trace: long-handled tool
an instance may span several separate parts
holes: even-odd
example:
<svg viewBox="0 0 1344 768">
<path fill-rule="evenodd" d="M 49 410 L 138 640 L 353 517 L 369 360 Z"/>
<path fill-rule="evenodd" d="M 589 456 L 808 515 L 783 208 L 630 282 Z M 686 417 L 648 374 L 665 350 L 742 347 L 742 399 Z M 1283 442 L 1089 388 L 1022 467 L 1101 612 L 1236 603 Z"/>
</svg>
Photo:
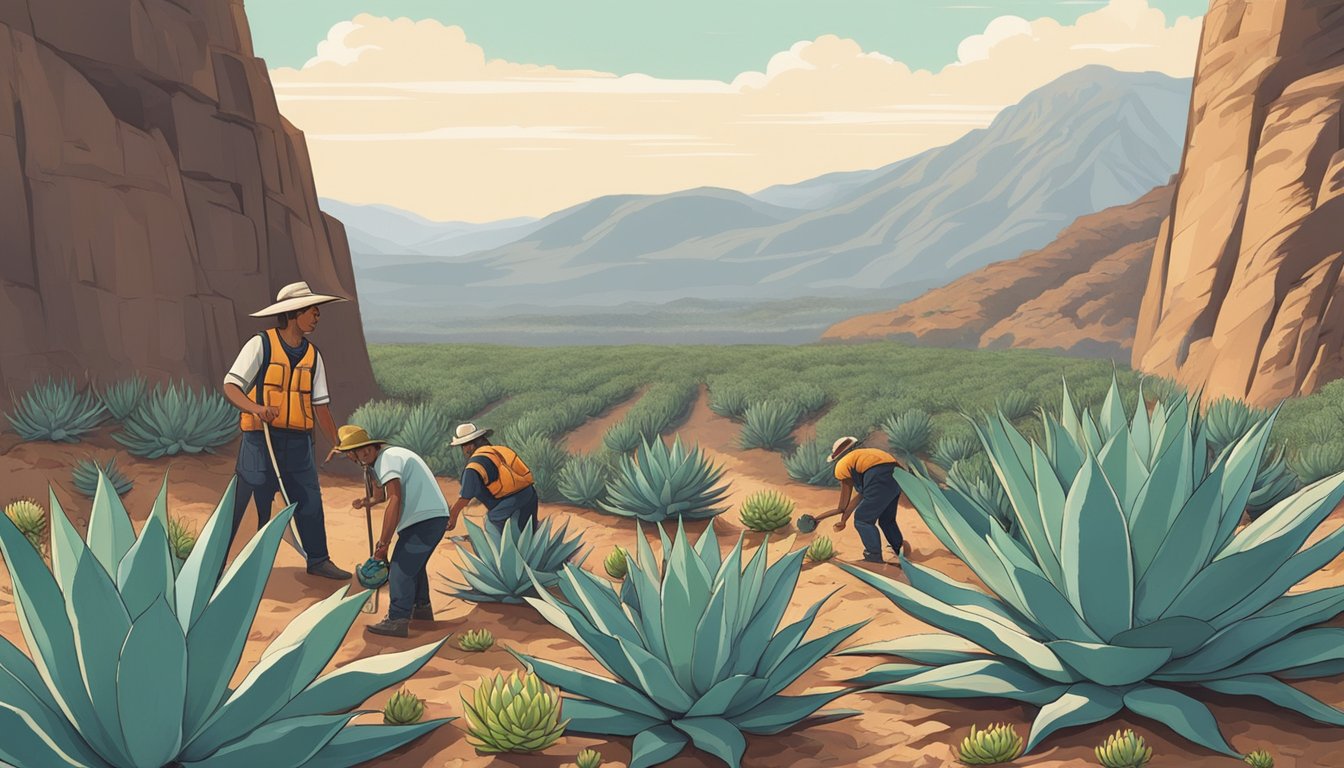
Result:
<svg viewBox="0 0 1344 768">
<path fill-rule="evenodd" d="M 272 468 L 275 474 L 279 489 L 286 506 L 292 503 L 283 482 L 273 443 L 269 424 L 262 419 L 262 424 L 265 442 Z M 294 517 L 291 516 L 289 524 L 282 537 L 306 562 L 307 558 L 306 552 L 300 542 Z"/>
<path fill-rule="evenodd" d="M 374 498 L 372 477 L 369 468 L 364 467 L 364 478 L 366 493 L 364 508 L 366 516 L 366 522 L 370 561 L 374 556 L 374 541 L 371 508 Z M 362 613 L 376 614 L 378 610 L 380 588 L 375 587 L 372 600 L 366 602 L 361 609 Z"/>
</svg>

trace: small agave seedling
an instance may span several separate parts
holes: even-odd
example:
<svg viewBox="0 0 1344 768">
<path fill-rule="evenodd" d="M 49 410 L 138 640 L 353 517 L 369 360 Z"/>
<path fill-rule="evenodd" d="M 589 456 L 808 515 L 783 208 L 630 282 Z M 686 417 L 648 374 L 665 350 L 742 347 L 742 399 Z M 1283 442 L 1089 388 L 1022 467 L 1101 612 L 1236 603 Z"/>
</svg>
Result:
<svg viewBox="0 0 1344 768">
<path fill-rule="evenodd" d="M 835 554 L 833 544 L 830 538 L 826 536 L 822 536 L 813 540 L 806 551 L 806 555 L 809 561 L 820 563 L 828 561 L 833 558 Z"/>
<path fill-rule="evenodd" d="M 483 652 L 489 650 L 494 644 L 494 637 L 490 631 L 482 629 L 480 630 L 470 630 L 463 634 L 459 642 L 459 648 L 468 652 Z"/>
<path fill-rule="evenodd" d="M 533 674 L 513 672 L 507 679 L 502 674 L 481 679 L 470 700 L 463 696 L 464 711 L 468 725 L 468 742 L 480 753 L 533 753 L 543 751 L 553 745 L 563 734 L 569 721 L 561 721 L 562 702 L 559 692 L 548 686 Z"/>
<path fill-rule="evenodd" d="M 18 499 L 7 505 L 4 510 L 5 514 L 25 538 L 40 552 L 46 552 L 46 534 L 48 526 L 46 512 L 36 501 L 29 499 Z"/>
<path fill-rule="evenodd" d="M 599 751 L 591 749 L 584 749 L 577 755 L 576 762 L 577 768 L 600 768 L 603 764 L 603 755 Z"/>
<path fill-rule="evenodd" d="M 995 724 L 986 729 L 979 729 L 973 725 L 970 734 L 962 742 L 957 750 L 958 760 L 965 765 L 995 765 L 1010 762 L 1021 755 L 1024 744 L 1022 738 L 1011 726 L 1004 724 Z"/>
<path fill-rule="evenodd" d="M 614 546 L 612 552 L 608 554 L 603 563 L 606 572 L 612 579 L 621 580 L 625 578 L 628 572 L 628 560 L 629 554 L 626 550 L 619 546 Z"/>
<path fill-rule="evenodd" d="M 1262 750 L 1258 750 L 1245 755 L 1244 762 L 1253 768 L 1274 768 L 1275 762 L 1273 757 L 1268 751 Z"/>
<path fill-rule="evenodd" d="M 1146 746 L 1143 738 L 1137 735 L 1130 729 L 1110 735 L 1095 751 L 1096 757 L 1104 768 L 1144 768 L 1152 758 L 1152 749 Z"/>
<path fill-rule="evenodd" d="M 389 725 L 410 725 L 420 722 L 425 712 L 425 701 L 404 688 L 389 699 L 383 710 L 384 722 Z"/>
<path fill-rule="evenodd" d="M 781 493 L 774 491 L 762 491 L 748 496 L 741 505 L 740 518 L 744 526 L 751 530 L 759 532 L 771 532 L 788 525 L 791 521 L 795 506 L 793 502 Z"/>
<path fill-rule="evenodd" d="M 167 531 L 170 548 L 175 558 L 180 561 L 185 561 L 189 556 L 197 541 L 197 534 L 178 517 L 169 517 Z"/>
<path fill-rule="evenodd" d="M 115 455 L 104 464 L 99 464 L 96 460 L 87 458 L 79 460 L 72 473 L 72 483 L 76 491 L 86 497 L 93 497 L 98 487 L 98 480 L 100 473 L 107 476 L 118 495 L 123 496 L 132 490 L 134 484 L 116 465 Z"/>
</svg>

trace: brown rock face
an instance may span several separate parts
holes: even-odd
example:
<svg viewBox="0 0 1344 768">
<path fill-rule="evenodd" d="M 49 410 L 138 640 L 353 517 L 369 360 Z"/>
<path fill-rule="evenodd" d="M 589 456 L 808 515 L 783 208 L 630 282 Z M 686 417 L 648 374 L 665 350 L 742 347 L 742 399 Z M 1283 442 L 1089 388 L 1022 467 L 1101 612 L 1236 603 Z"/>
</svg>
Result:
<svg viewBox="0 0 1344 768">
<path fill-rule="evenodd" d="M 1128 356 L 1144 281 L 1158 229 L 1171 204 L 1172 186 L 1157 188 L 1137 201 L 1079 218 L 1046 247 L 1009 261 L 999 262 L 925 294 L 893 311 L 854 318 L 830 328 L 824 338 L 838 340 L 889 338 L 937 346 L 1046 349 L 1081 355 L 1109 358 Z"/>
<path fill-rule="evenodd" d="M 1340 3 L 1303 0 L 1213 0 L 1206 19 L 1193 91 L 1190 131 L 1171 216 L 1159 237 L 1143 302 L 1133 357 L 1135 367 L 1176 378 L 1190 386 L 1204 386 L 1209 394 L 1243 397 L 1258 405 L 1269 405 L 1344 375 L 1341 347 L 1344 313 L 1339 277 L 1344 261 L 1344 30 L 1344 8 Z"/>
<path fill-rule="evenodd" d="M 155 379 L 180 378 L 217 387 L 243 341 L 268 323 L 246 315 L 270 303 L 282 285 L 305 279 L 314 290 L 357 298 L 343 226 L 320 212 L 303 135 L 280 116 L 264 63 L 253 56 L 242 0 L 0 0 L 0 243 L 0 379 L 17 393 L 47 374 L 89 375 L 105 381 L 137 371 Z M 376 391 L 355 302 L 330 306 L 314 338 L 327 359 L 334 408 L 345 413 Z"/>
</svg>

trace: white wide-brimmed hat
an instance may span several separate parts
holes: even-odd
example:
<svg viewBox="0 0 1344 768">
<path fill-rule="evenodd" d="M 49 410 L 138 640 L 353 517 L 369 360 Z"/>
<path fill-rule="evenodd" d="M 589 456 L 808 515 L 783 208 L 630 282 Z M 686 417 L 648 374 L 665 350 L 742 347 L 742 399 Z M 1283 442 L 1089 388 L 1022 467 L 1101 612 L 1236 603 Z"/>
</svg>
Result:
<svg viewBox="0 0 1344 768">
<path fill-rule="evenodd" d="M 846 436 L 840 438 L 833 443 L 832 451 L 830 455 L 827 459 L 828 463 L 832 463 L 849 450 L 859 443 L 859 438 L 852 436 Z"/>
<path fill-rule="evenodd" d="M 454 439 L 450 443 L 451 446 L 459 446 L 467 444 L 483 437 L 488 437 L 495 432 L 491 429 L 479 429 L 474 423 L 465 423 L 456 427 Z"/>
<path fill-rule="evenodd" d="M 343 297 L 313 293 L 306 282 L 298 282 L 287 285 L 278 292 L 275 303 L 250 315 L 253 317 L 268 317 L 327 303 L 349 301 Z"/>
</svg>

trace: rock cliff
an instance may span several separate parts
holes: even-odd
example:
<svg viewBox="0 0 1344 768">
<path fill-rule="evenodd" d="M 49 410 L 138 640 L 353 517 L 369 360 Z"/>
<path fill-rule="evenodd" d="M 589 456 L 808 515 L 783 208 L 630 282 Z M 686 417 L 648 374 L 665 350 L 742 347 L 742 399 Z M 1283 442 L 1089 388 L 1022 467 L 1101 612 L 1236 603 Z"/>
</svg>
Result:
<svg viewBox="0 0 1344 768">
<path fill-rule="evenodd" d="M 852 318 L 829 329 L 824 338 L 834 340 L 888 338 L 938 346 L 1045 349 L 1095 357 L 1126 358 L 1133 336 L 1142 289 L 1160 223 L 1170 209 L 1171 185 L 1156 188 L 1132 204 L 1117 206 L 1077 219 L 1048 246 L 1015 259 L 998 262 L 930 292 L 891 311 Z"/>
<path fill-rule="evenodd" d="M 1213 0 L 1206 18 L 1193 91 L 1188 140 L 1170 217 L 1160 233 L 1142 306 L 1133 353 L 1134 366 L 1204 388 L 1210 394 L 1243 397 L 1258 405 L 1269 405 L 1343 375 L 1344 302 L 1339 279 L 1344 258 L 1344 64 L 1344 3 L 1315 0 Z"/>
<path fill-rule="evenodd" d="M 105 381 L 138 370 L 154 379 L 179 378 L 217 386 L 243 340 L 267 325 L 246 315 L 269 303 L 282 285 L 304 279 L 316 290 L 357 298 L 344 228 L 320 212 L 304 139 L 279 113 L 264 62 L 254 56 L 242 0 L 0 0 L 0 243 L 0 376 L 7 390 L 20 392 L 45 374 L 87 375 Z M 335 409 L 348 412 L 375 391 L 356 303 L 331 306 L 314 338 L 328 361 Z"/>
</svg>

